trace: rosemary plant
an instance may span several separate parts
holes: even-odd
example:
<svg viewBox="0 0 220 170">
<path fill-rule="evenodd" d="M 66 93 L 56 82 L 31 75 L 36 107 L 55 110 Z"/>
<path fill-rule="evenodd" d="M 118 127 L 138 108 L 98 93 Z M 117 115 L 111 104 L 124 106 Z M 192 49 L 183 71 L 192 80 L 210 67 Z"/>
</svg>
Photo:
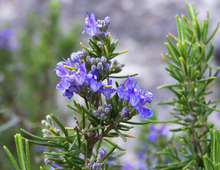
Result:
<svg viewBox="0 0 220 170">
<path fill-rule="evenodd" d="M 203 22 L 202 26 L 199 25 L 196 10 L 194 4 L 186 4 L 189 14 L 190 20 L 188 20 L 184 14 L 182 17 L 176 16 L 177 27 L 178 31 L 178 38 L 171 34 L 167 38 L 168 42 L 164 43 L 167 49 L 167 56 L 169 60 L 162 55 L 162 57 L 167 63 L 167 67 L 165 68 L 169 73 L 177 82 L 174 84 L 166 84 L 159 87 L 157 89 L 166 88 L 173 92 L 177 96 L 171 102 L 163 101 L 157 104 L 168 104 L 174 106 L 173 108 L 174 112 L 169 112 L 175 119 L 168 122 L 182 126 L 180 128 L 169 130 L 172 132 L 184 132 L 179 137 L 181 147 L 179 151 L 172 142 L 170 142 L 172 147 L 167 147 L 157 154 L 164 154 L 172 161 L 168 164 L 163 166 L 159 165 L 155 166 L 156 169 L 204 169 L 207 163 L 204 164 L 203 160 L 203 156 L 206 155 L 205 157 L 206 163 L 211 154 L 211 150 L 212 148 L 210 136 L 208 132 L 215 124 L 208 124 L 207 121 L 208 116 L 214 111 L 218 111 L 217 106 L 218 101 L 207 101 L 206 96 L 212 93 L 210 89 L 219 72 L 219 68 L 212 67 L 211 64 L 214 58 L 212 54 L 214 47 L 211 41 L 219 26 L 219 23 L 214 31 L 208 39 L 209 13 L 207 10 L 207 17 Z M 215 68 L 218 70 L 214 72 Z M 175 41 L 171 41 L 172 38 Z M 216 136 L 213 133 L 212 136 Z"/>
<path fill-rule="evenodd" d="M 73 119 L 76 125 L 72 127 L 67 127 L 61 123 L 55 115 L 47 115 L 45 120 L 41 122 L 44 126 L 43 133 L 43 137 L 37 136 L 22 129 L 21 131 L 32 138 L 27 140 L 19 134 L 15 135 L 17 151 L 20 164 L 20 168 L 8 149 L 4 147 L 16 170 L 30 170 L 30 158 L 28 142 L 39 145 L 51 147 L 53 151 L 49 152 L 44 152 L 45 157 L 44 163 L 49 165 L 55 169 L 78 170 L 85 169 L 90 170 L 121 169 L 123 166 L 110 164 L 106 161 L 110 159 L 116 149 L 126 151 L 117 144 L 113 142 L 110 138 L 119 137 L 125 142 L 134 136 L 125 134 L 124 131 L 129 131 L 135 125 L 144 125 L 149 123 L 173 123 L 182 127 L 169 130 L 172 132 L 181 132 L 178 138 L 180 143 L 176 146 L 174 141 L 170 140 L 171 147 L 167 146 L 161 151 L 156 153 L 163 155 L 169 159 L 169 163 L 162 165 L 157 164 L 151 169 L 181 169 L 216 170 L 220 168 L 220 156 L 219 154 L 220 134 L 218 130 L 212 130 L 213 124 L 207 122 L 208 116 L 214 111 L 220 111 L 217 108 L 217 101 L 207 101 L 206 96 L 211 93 L 210 88 L 213 84 L 219 71 L 219 68 L 210 66 L 213 60 L 212 54 L 214 46 L 211 41 L 219 26 L 219 23 L 214 31 L 208 39 L 209 13 L 207 11 L 207 17 L 204 21 L 202 26 L 199 25 L 194 4 L 186 4 L 190 19 L 188 20 L 184 14 L 182 17 L 176 16 L 178 35 L 177 37 L 171 34 L 167 37 L 168 42 L 165 44 L 167 48 L 167 60 L 162 54 L 162 58 L 168 63 L 166 69 L 173 78 L 177 81 L 175 84 L 163 85 L 158 88 L 167 88 L 177 96 L 171 101 L 160 101 L 161 105 L 168 104 L 174 106 L 174 112 L 169 113 L 174 116 L 174 120 L 164 121 L 150 120 L 139 122 L 132 122 L 130 119 L 138 114 L 141 119 L 146 119 L 152 116 L 154 112 L 148 106 L 154 98 L 152 92 L 144 92 L 137 83 L 133 83 L 133 77 L 138 74 L 122 76 L 112 75 L 119 73 L 125 65 L 118 62 L 115 58 L 127 51 L 115 52 L 119 40 L 111 40 L 111 35 L 107 31 L 111 21 L 109 16 L 102 20 L 95 20 L 95 14 L 87 14 L 83 33 L 87 33 L 90 37 L 88 41 L 89 47 L 81 43 L 82 50 L 71 54 L 70 57 L 58 63 L 54 70 L 60 79 L 55 89 L 63 91 L 63 96 L 71 100 L 74 95 L 78 95 L 85 100 L 83 105 L 74 100 L 72 105 L 67 104 L 73 113 Z M 152 124 L 148 136 L 149 141 L 154 141 L 159 133 Z M 160 138 L 166 137 L 168 133 L 164 125 L 160 131 Z M 103 147 L 104 142 L 109 143 L 112 147 L 107 150 Z M 114 80 L 124 78 L 125 82 L 120 85 Z M 25 139 L 26 153 L 23 148 L 22 138 Z M 121 155 L 114 155 L 117 158 Z"/>
</svg>

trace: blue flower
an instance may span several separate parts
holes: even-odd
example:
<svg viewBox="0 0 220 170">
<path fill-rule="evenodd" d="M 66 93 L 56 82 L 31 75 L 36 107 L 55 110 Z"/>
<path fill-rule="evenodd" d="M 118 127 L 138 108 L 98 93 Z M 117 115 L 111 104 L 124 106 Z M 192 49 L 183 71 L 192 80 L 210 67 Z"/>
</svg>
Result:
<svg viewBox="0 0 220 170">
<path fill-rule="evenodd" d="M 64 97 L 68 97 L 68 99 L 71 99 L 73 96 L 73 92 L 72 92 L 68 89 L 67 88 L 63 94 Z"/>
<path fill-rule="evenodd" d="M 169 130 L 167 129 L 165 124 L 164 123 L 160 130 L 161 135 L 163 136 L 167 136 L 169 132 Z"/>
<path fill-rule="evenodd" d="M 12 30 L 8 28 L 3 28 L 5 29 L 0 30 L 0 49 L 2 48 L 9 51 L 10 49 L 11 51 L 12 47 L 9 41 L 10 41 L 10 40 L 12 36 Z"/>
<path fill-rule="evenodd" d="M 94 92 L 97 92 L 100 88 L 102 84 L 102 83 L 101 79 L 99 82 L 97 81 L 99 72 L 97 71 L 99 70 L 95 69 L 91 71 L 90 71 L 87 76 L 87 77 L 89 80 L 85 82 L 89 85 L 90 89 Z"/>
<path fill-rule="evenodd" d="M 78 70 L 79 71 L 75 72 L 74 77 L 75 77 L 75 81 L 76 81 L 78 85 L 81 85 L 85 82 L 87 73 L 86 74 L 86 69 L 85 64 L 83 61 L 82 65 L 81 65 L 77 63 L 76 66 L 78 69 Z"/>
<path fill-rule="evenodd" d="M 84 27 L 84 32 L 83 30 L 82 34 L 86 32 L 88 35 L 92 36 L 97 35 L 99 31 L 98 28 L 101 28 L 102 26 L 101 24 L 97 23 L 96 22 L 94 13 L 90 14 L 92 15 L 90 17 L 87 11 L 87 18 L 85 18 L 85 23 L 86 27 Z"/>
<path fill-rule="evenodd" d="M 82 90 L 86 89 L 83 87 L 87 77 L 87 72 L 85 64 L 83 61 L 81 65 L 78 55 L 79 54 L 73 53 L 71 55 L 71 59 L 69 58 L 67 58 L 67 60 L 62 61 L 58 63 L 54 70 L 56 70 L 56 74 L 58 75 L 61 80 L 57 85 L 56 88 L 58 90 L 65 90 L 65 93 L 64 91 L 63 96 L 65 96 L 71 99 L 73 95 L 73 92 L 79 94 Z M 75 66 L 76 68 L 73 67 L 73 63 L 75 63 Z"/>
<path fill-rule="evenodd" d="M 56 164 L 53 164 L 53 166 L 57 169 L 62 169 L 62 167 Z M 52 167 L 51 167 L 51 170 L 55 169 Z"/>
<path fill-rule="evenodd" d="M 111 98 L 111 94 L 115 91 L 115 89 L 111 87 L 106 87 L 102 86 L 99 90 L 99 92 L 103 94 L 106 98 L 106 100 L 109 100 Z M 107 85 L 110 86 L 112 85 L 112 80 L 109 79 L 109 76 L 107 79 Z"/>
<path fill-rule="evenodd" d="M 132 165 L 128 163 L 124 163 L 126 164 L 122 167 L 122 170 L 135 170 L 135 167 Z"/>
<path fill-rule="evenodd" d="M 149 141 L 154 142 L 156 139 L 158 135 L 157 130 L 155 128 L 154 124 L 151 124 L 150 129 L 151 130 L 148 134 L 147 137 Z"/>
<path fill-rule="evenodd" d="M 152 116 L 153 114 L 153 110 L 144 105 L 147 103 L 151 103 L 151 102 L 153 98 L 153 94 L 149 92 L 146 93 L 140 89 L 140 85 L 136 83 L 133 86 L 133 77 L 128 77 L 125 83 L 119 85 L 119 86 L 116 90 L 118 95 L 120 99 L 128 100 L 131 106 L 133 106 L 138 112 L 141 119 L 145 119 Z"/>
<path fill-rule="evenodd" d="M 129 109 L 128 111 L 127 107 L 124 107 L 121 111 L 121 116 L 124 117 L 128 117 L 129 113 Z"/>
</svg>

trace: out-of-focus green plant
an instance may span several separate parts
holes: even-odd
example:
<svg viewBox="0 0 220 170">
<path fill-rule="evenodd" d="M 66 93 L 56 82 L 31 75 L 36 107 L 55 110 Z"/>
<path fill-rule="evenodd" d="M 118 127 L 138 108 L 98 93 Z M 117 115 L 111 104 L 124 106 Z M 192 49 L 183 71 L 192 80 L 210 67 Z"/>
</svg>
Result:
<svg viewBox="0 0 220 170">
<path fill-rule="evenodd" d="M 14 31 L 13 33 L 11 29 L 2 29 L 2 38 L 0 35 L 0 111 L 3 112 L 0 116 L 0 131 L 1 135 L 0 140 L 0 144 L 4 146 L 7 142 L 7 147 L 10 149 L 14 147 L 13 134 L 21 127 L 30 129 L 30 132 L 37 133 L 37 128 L 41 126 L 36 123 L 43 119 L 46 114 L 58 109 L 55 99 L 55 89 L 54 89 L 56 77 L 53 72 L 53 69 L 57 62 L 63 57 L 67 57 L 70 53 L 76 49 L 76 42 L 79 36 L 75 31 L 79 29 L 77 25 L 72 26 L 67 32 L 63 32 L 59 25 L 60 6 L 60 2 L 55 0 L 50 0 L 48 4 L 47 16 L 42 17 L 31 11 L 28 16 L 24 27 L 18 38 L 18 47 L 11 47 L 11 41 L 9 41 L 12 36 L 16 36 Z M 2 169 L 8 169 L 7 158 L 3 156 L 0 161 L 2 165 Z M 5 152 L 1 150 L 0 154 L 5 155 Z M 33 152 L 36 148 L 31 148 Z M 4 44 L 2 43 L 4 38 Z M 12 152 L 13 155 L 16 152 Z"/>
</svg>

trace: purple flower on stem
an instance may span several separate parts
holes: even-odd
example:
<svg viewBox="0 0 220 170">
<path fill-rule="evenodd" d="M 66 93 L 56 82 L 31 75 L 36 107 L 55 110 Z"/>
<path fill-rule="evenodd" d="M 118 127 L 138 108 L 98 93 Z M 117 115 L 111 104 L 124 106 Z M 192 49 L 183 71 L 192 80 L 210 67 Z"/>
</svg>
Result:
<svg viewBox="0 0 220 170">
<path fill-rule="evenodd" d="M 128 111 L 127 107 L 124 107 L 121 111 L 121 116 L 124 117 L 128 117 L 129 113 L 129 109 Z"/>
<path fill-rule="evenodd" d="M 68 97 L 68 99 L 71 99 L 73 96 L 73 92 L 72 92 L 68 89 L 67 88 L 63 94 L 64 97 Z"/>
<path fill-rule="evenodd" d="M 149 141 L 154 142 L 156 139 L 158 135 L 157 131 L 154 125 L 155 124 L 151 124 L 150 129 L 151 130 L 148 134 L 147 137 Z"/>
<path fill-rule="evenodd" d="M 99 73 L 97 69 L 94 70 L 89 72 L 87 76 L 88 79 L 90 79 L 85 82 L 89 85 L 90 89 L 94 92 L 97 92 L 100 88 L 102 84 L 102 83 L 101 79 L 99 82 L 97 81 L 98 77 L 98 73 Z"/>
<path fill-rule="evenodd" d="M 97 29 L 102 27 L 102 25 L 97 23 L 96 24 L 95 16 L 93 12 L 90 17 L 87 11 L 87 18 L 85 18 L 85 23 L 86 27 L 84 27 L 84 32 L 83 30 L 82 34 L 86 32 L 86 33 L 91 36 L 98 35 L 96 34 L 100 31 Z"/>
<path fill-rule="evenodd" d="M 103 94 L 106 98 L 106 100 L 109 100 L 111 98 L 111 94 L 115 91 L 115 89 L 109 86 L 112 86 L 112 80 L 109 79 L 109 76 L 107 79 L 107 86 L 109 87 L 103 86 L 99 89 L 99 92 Z"/>
<path fill-rule="evenodd" d="M 63 96 L 65 96 L 71 99 L 73 95 L 73 92 L 78 93 L 76 94 L 80 93 L 80 91 L 84 89 L 82 86 L 85 82 L 87 78 L 87 72 L 86 67 L 84 61 L 81 65 L 79 59 L 78 54 L 74 53 L 71 54 L 71 59 L 69 58 L 67 58 L 67 60 L 62 61 L 58 63 L 54 70 L 56 70 L 56 74 L 61 78 L 61 81 L 57 84 L 56 89 L 59 90 L 65 90 L 65 93 L 64 91 Z M 76 68 L 75 68 L 71 65 L 73 65 L 74 62 Z"/>
<path fill-rule="evenodd" d="M 153 110 L 144 105 L 147 103 L 151 103 L 151 102 L 153 98 L 153 94 L 149 92 L 146 93 L 140 89 L 140 85 L 136 83 L 134 84 L 136 85 L 132 85 L 133 83 L 133 77 L 128 77 L 125 83 L 121 84 L 120 85 L 116 90 L 118 95 L 120 99 L 124 99 L 129 101 L 130 105 L 134 107 L 139 113 L 139 115 L 141 119 L 145 119 L 152 116 L 153 114 Z"/>
</svg>

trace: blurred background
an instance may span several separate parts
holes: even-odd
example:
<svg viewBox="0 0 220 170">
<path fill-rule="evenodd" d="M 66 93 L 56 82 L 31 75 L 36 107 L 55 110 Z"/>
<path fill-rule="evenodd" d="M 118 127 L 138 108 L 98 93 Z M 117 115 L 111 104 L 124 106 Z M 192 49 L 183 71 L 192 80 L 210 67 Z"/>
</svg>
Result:
<svg viewBox="0 0 220 170">
<path fill-rule="evenodd" d="M 140 84 L 143 90 L 152 92 L 155 96 L 152 106 L 155 107 L 157 102 L 161 100 L 168 100 L 172 98 L 172 94 L 165 90 L 157 90 L 157 87 L 165 83 L 174 83 L 175 81 L 165 70 L 166 63 L 161 58 L 160 53 L 166 54 L 166 49 L 164 45 L 168 32 L 177 35 L 175 15 L 179 15 L 184 14 L 188 16 L 184 0 L 166 0 L 168 1 L 159 0 L 155 1 L 151 0 L 81 0 L 24 0 L 20 1 L 14 0 L 0 0 L 0 156 L 1 170 L 8 170 L 13 169 L 8 158 L 3 150 L 2 146 L 6 145 L 11 151 L 15 150 L 14 139 L 14 133 L 20 133 L 19 129 L 23 128 L 32 133 L 41 135 L 41 126 L 40 122 L 48 114 L 53 113 L 60 118 L 62 122 L 68 126 L 73 125 L 69 118 L 73 115 L 65 105 L 69 101 L 56 91 L 55 86 L 59 81 L 53 69 L 59 61 L 70 56 L 71 53 L 81 50 L 79 42 L 87 43 L 88 35 L 82 35 L 84 20 L 86 16 L 86 12 L 95 14 L 96 19 L 104 19 L 106 15 L 111 17 L 111 25 L 108 31 L 111 32 L 112 39 L 119 39 L 117 52 L 128 49 L 128 52 L 118 57 L 119 62 L 126 64 L 123 71 L 119 74 L 123 75 L 139 73 L 136 79 Z M 206 15 L 208 9 L 210 13 L 210 33 L 214 30 L 220 18 L 220 0 L 195 0 L 187 2 L 194 2 L 196 7 L 201 24 Z M 126 160 L 132 160 L 136 158 L 132 150 L 131 145 L 135 147 L 138 144 L 136 139 L 129 139 L 126 145 L 119 139 L 119 143 L 128 149 L 128 154 L 122 158 L 122 162 Z M 215 60 L 213 64 L 216 66 L 220 66 L 220 32 L 219 30 L 212 41 L 215 47 Z M 156 109 L 158 120 L 170 119 L 168 113 L 172 108 L 165 106 L 157 106 Z M 33 164 L 39 167 L 38 163 L 42 163 L 44 157 L 36 156 L 42 152 L 42 149 L 32 145 Z M 219 98 L 219 83 L 213 87 L 215 92 L 210 98 Z M 210 120 L 219 122 L 219 113 L 214 112 Z M 133 130 L 131 136 L 138 132 Z M 220 129 L 220 124 L 215 126 Z"/>
</svg>

